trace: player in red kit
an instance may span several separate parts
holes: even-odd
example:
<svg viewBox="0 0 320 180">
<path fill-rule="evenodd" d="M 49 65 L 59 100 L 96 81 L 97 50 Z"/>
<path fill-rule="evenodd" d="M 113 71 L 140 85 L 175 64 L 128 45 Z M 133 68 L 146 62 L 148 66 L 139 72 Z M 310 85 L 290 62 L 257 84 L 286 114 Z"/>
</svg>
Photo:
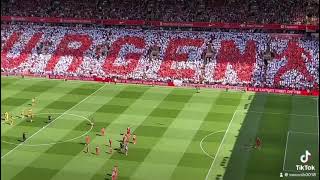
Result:
<svg viewBox="0 0 320 180">
<path fill-rule="evenodd" d="M 130 136 L 131 135 L 127 134 L 125 140 L 125 144 L 128 144 L 130 140 Z"/>
<path fill-rule="evenodd" d="M 101 131 L 101 136 L 104 136 L 105 134 L 105 128 L 102 128 Z"/>
<path fill-rule="evenodd" d="M 118 166 L 115 166 L 116 177 L 118 177 L 119 170 L 118 172 Z"/>
<path fill-rule="evenodd" d="M 112 141 L 113 140 L 109 139 L 109 153 L 112 154 Z"/>
<path fill-rule="evenodd" d="M 90 136 L 86 136 L 86 140 L 85 138 L 86 142 L 86 144 L 89 144 L 90 142 Z"/>
<path fill-rule="evenodd" d="M 124 133 L 123 137 L 122 142 L 123 140 L 123 144 L 127 141 L 127 139 L 126 141 L 127 137 Z"/>
<path fill-rule="evenodd" d="M 118 170 L 117 166 L 114 166 L 112 173 L 112 180 L 117 180 L 118 174 Z"/>
<path fill-rule="evenodd" d="M 130 139 L 131 134 L 131 130 L 129 126 L 127 129 L 127 135 L 126 133 L 127 139 L 128 142 Z"/>
<path fill-rule="evenodd" d="M 255 149 L 259 149 L 260 150 L 262 143 L 261 139 L 258 137 L 256 139 L 255 145 Z"/>
<path fill-rule="evenodd" d="M 116 180 L 117 176 L 117 174 L 114 168 L 112 171 L 112 180 Z"/>
<path fill-rule="evenodd" d="M 90 137 L 88 136 L 87 135 L 85 139 L 86 143 L 85 145 L 86 147 L 86 151 L 84 152 L 88 153 L 89 151 Z"/>
</svg>

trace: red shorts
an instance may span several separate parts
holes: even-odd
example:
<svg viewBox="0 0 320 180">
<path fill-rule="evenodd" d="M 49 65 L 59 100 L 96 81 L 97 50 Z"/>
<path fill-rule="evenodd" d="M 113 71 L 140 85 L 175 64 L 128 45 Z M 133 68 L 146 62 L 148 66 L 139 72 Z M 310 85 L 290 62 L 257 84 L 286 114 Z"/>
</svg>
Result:
<svg viewBox="0 0 320 180">
<path fill-rule="evenodd" d="M 261 144 L 261 142 L 260 141 L 256 141 L 256 146 L 260 146 Z"/>
</svg>

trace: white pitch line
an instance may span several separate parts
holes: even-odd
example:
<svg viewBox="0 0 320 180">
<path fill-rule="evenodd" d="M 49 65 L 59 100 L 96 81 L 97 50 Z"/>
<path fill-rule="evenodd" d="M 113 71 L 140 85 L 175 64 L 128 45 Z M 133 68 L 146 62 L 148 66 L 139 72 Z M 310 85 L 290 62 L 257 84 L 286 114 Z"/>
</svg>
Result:
<svg viewBox="0 0 320 180">
<path fill-rule="evenodd" d="M 23 144 L 23 146 L 28 146 L 32 147 L 39 146 L 45 146 L 57 144 L 73 141 L 73 140 L 78 139 L 84 136 L 90 132 L 93 128 L 93 125 L 91 125 L 90 129 L 88 131 L 81 135 L 70 139 L 68 139 L 64 141 L 60 141 L 51 143 L 37 144 Z M 92 124 L 92 121 L 87 118 L 86 117 L 74 114 L 65 113 L 65 115 L 69 115 L 85 119 L 87 121 L 91 124 Z M 17 144 L 19 143 L 12 143 L 7 141 L 1 140 L 1 142 L 2 142 L 13 145 L 18 145 L 21 143 Z M 37 114 L 34 115 L 52 114 L 50 115 L 55 114 L 63 114 L 61 113 L 39 113 Z"/>
<path fill-rule="evenodd" d="M 55 121 L 61 117 L 66 113 L 74 108 L 80 104 L 93 95 L 101 89 L 105 87 L 106 85 L 106 84 L 104 85 L 95 91 L 91 94 L 89 95 L 78 103 L 63 113 L 55 119 L 49 123 L 45 126 L 44 126 L 28 138 L 23 142 L 18 145 L 2 156 L 1 155 L 1 159 L 2 159 L 6 156 L 11 153 L 16 149 L 22 145 L 27 141 L 40 132 L 51 124 Z"/>
<path fill-rule="evenodd" d="M 283 171 L 284 171 L 286 159 L 286 154 L 288 142 L 288 139 L 290 131 L 288 131 L 287 134 L 286 142 L 285 151 L 284 158 L 283 167 Z"/>
<path fill-rule="evenodd" d="M 314 116 L 316 115 L 301 114 L 290 114 L 282 113 L 270 112 L 256 111 L 249 111 L 237 110 L 241 112 L 246 112 L 251 113 L 249 112 L 253 113 L 257 113 L 272 114 L 287 115 L 297 116 L 301 116 L 316 117 L 320 117 L 318 115 Z"/>
<path fill-rule="evenodd" d="M 223 143 L 228 132 L 233 121 L 234 117 L 238 110 L 235 110 L 235 111 L 232 117 L 231 121 L 230 121 L 226 131 L 225 132 L 225 133 L 221 142 L 217 151 L 217 152 L 214 157 L 213 161 L 207 174 L 205 180 L 207 180 L 211 171 L 212 168 L 216 160 L 217 156 L 218 155 Z"/>
<path fill-rule="evenodd" d="M 200 147 L 203 152 L 208 156 L 213 159 L 215 157 L 212 156 L 203 149 L 202 144 L 202 143 L 204 140 L 205 139 L 210 136 L 214 134 L 221 133 L 221 132 L 225 132 L 225 130 L 219 130 L 221 131 L 216 131 L 209 134 L 204 137 L 200 142 Z"/>
<path fill-rule="evenodd" d="M 230 122 L 226 131 L 222 140 L 220 144 L 217 152 L 214 158 L 206 177 L 205 180 L 207 180 L 211 171 L 212 167 L 214 164 L 217 156 L 219 152 L 225 138 L 227 133 L 228 133 L 230 126 L 234 118 L 235 114 L 239 111 L 239 112 L 252 113 L 257 113 L 274 114 L 288 115 L 299 116 L 304 116 L 315 117 L 319 117 L 319 115 L 316 116 L 312 115 L 294 114 L 290 114 L 280 113 L 272 112 L 256 111 L 247 111 L 239 110 L 235 110 L 235 111 Z M 305 133 L 303 132 L 296 132 L 299 133 Z M 307 134 L 311 134 L 313 133 L 309 133 Z M 287 134 L 287 138 L 288 140 L 288 136 Z M 287 143 L 286 146 L 287 148 Z"/>
<path fill-rule="evenodd" d="M 315 135 L 319 135 L 316 133 L 310 133 L 306 132 L 294 131 L 289 131 L 290 133 L 297 134 L 302 134 Z"/>
</svg>

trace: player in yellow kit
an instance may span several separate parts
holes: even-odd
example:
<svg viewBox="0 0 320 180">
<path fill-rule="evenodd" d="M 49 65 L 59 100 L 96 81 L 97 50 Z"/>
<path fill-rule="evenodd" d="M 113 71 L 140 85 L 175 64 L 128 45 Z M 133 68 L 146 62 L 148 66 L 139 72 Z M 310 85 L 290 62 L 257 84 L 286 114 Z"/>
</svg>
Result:
<svg viewBox="0 0 320 180">
<path fill-rule="evenodd" d="M 5 122 L 6 123 L 7 123 L 11 125 L 13 125 L 14 121 L 13 123 L 13 119 L 12 115 L 11 115 L 7 112 L 4 113 L 5 118 L 4 116 Z"/>
<path fill-rule="evenodd" d="M 33 115 L 31 107 L 28 111 L 28 117 L 30 118 L 30 122 L 34 121 L 33 120 Z"/>
<path fill-rule="evenodd" d="M 14 119 L 12 115 L 10 115 L 8 123 L 11 125 L 15 124 L 14 123 Z"/>
<path fill-rule="evenodd" d="M 7 112 L 5 112 L 4 115 L 5 122 L 7 122 L 9 119 L 9 113 Z"/>
<path fill-rule="evenodd" d="M 6 112 L 4 114 L 4 123 L 8 123 L 9 119 L 9 114 L 10 113 Z"/>
<path fill-rule="evenodd" d="M 34 106 L 36 102 L 35 98 L 36 97 L 32 98 L 32 106 Z"/>
<path fill-rule="evenodd" d="M 25 109 L 23 110 L 22 110 L 21 114 L 21 118 L 28 117 L 28 113 L 26 109 Z"/>
</svg>

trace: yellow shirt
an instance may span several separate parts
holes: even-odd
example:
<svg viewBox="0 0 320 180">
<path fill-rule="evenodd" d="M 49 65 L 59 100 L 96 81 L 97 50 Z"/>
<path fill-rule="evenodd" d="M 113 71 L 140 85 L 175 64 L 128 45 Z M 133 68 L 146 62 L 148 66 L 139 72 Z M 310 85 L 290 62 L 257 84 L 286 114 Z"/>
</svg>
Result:
<svg viewBox="0 0 320 180">
<path fill-rule="evenodd" d="M 7 112 L 5 112 L 5 118 L 6 120 L 9 119 L 9 113 Z"/>
</svg>

